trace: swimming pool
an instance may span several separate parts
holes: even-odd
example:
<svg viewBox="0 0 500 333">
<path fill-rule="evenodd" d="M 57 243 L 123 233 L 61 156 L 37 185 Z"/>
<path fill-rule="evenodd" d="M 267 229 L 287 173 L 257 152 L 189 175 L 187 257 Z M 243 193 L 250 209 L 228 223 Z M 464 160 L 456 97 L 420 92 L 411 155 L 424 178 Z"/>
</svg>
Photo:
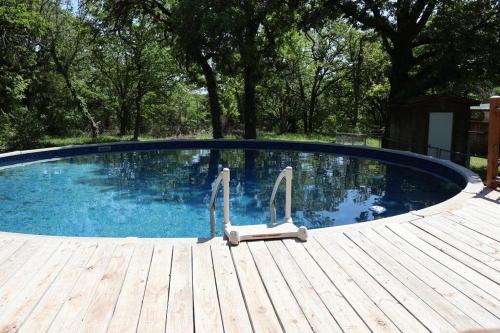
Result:
<svg viewBox="0 0 500 333">
<path fill-rule="evenodd" d="M 292 166 L 294 170 L 292 202 L 292 217 L 297 225 L 304 225 L 311 229 L 357 223 L 425 208 L 450 198 L 460 192 L 464 184 L 460 176 L 444 167 L 429 160 L 413 158 L 377 149 L 279 142 L 206 141 L 150 143 L 91 146 L 51 150 L 25 154 L 12 154 L 0 161 L 0 227 L 0 231 L 48 235 L 116 237 L 210 237 L 209 206 L 212 183 L 224 166 L 231 168 L 231 223 L 235 225 L 269 223 L 269 200 L 276 177 L 285 166 Z M 277 199 L 279 221 L 283 216 L 284 188 L 280 188 Z M 219 201 L 217 233 L 221 235 L 222 207 Z M 369 209 L 373 206 L 382 206 L 387 210 L 379 215 Z"/>
</svg>

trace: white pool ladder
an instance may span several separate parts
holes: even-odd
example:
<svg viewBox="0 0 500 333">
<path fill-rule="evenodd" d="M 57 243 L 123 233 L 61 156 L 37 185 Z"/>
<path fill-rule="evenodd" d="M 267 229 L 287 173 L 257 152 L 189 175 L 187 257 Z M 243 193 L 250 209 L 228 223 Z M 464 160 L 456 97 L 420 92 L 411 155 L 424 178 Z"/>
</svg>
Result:
<svg viewBox="0 0 500 333">
<path fill-rule="evenodd" d="M 230 225 L 229 214 L 229 189 L 230 171 L 228 168 L 224 168 L 219 174 L 215 181 L 212 184 L 212 192 L 210 202 L 210 212 L 211 234 L 213 238 L 216 233 L 216 226 L 215 205 L 217 196 L 221 183 L 223 183 L 223 210 L 224 231 L 227 225 Z"/>
<path fill-rule="evenodd" d="M 228 237 L 229 241 L 232 245 L 237 245 L 242 241 L 264 239 L 289 238 L 297 238 L 303 241 L 307 241 L 307 228 L 303 226 L 299 227 L 295 226 L 292 221 L 291 212 L 292 171 L 292 167 L 287 167 L 281 171 L 275 183 L 270 201 L 270 211 L 271 221 L 268 225 L 262 224 L 235 226 L 231 225 L 229 217 L 229 188 L 230 172 L 228 168 L 224 168 L 212 185 L 212 193 L 210 203 L 210 214 L 211 230 L 212 236 L 215 236 L 216 225 L 215 210 L 215 203 L 221 184 L 223 184 L 223 206 L 224 220 L 223 224 L 224 234 Z M 280 184 L 285 177 L 286 182 L 285 207 L 285 218 L 283 223 L 276 223 L 276 208 L 275 197 Z"/>
</svg>

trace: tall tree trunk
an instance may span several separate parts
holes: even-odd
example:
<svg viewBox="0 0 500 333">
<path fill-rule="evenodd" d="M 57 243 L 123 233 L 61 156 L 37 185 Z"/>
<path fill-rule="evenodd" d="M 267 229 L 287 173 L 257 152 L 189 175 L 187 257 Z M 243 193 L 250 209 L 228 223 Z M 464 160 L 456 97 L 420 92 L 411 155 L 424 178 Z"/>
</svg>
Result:
<svg viewBox="0 0 500 333">
<path fill-rule="evenodd" d="M 309 119 L 308 123 L 309 127 L 308 129 L 308 133 L 312 133 L 313 132 L 313 128 L 314 122 L 313 120 L 315 116 L 317 105 L 317 99 L 318 97 L 316 92 L 314 92 L 311 94 L 311 98 L 309 108 Z"/>
<path fill-rule="evenodd" d="M 400 46 L 396 45 L 390 54 L 391 62 L 390 83 L 390 87 L 389 102 L 391 103 L 395 102 L 411 92 L 407 91 L 408 87 L 409 79 L 409 74 L 411 67 L 411 63 L 413 58 L 411 46 L 404 45 Z"/>
<path fill-rule="evenodd" d="M 137 93 L 135 101 L 136 109 L 136 114 L 134 130 L 133 140 L 137 141 L 139 137 L 141 124 L 142 122 L 142 102 L 143 92 L 142 85 L 138 83 Z"/>
<path fill-rule="evenodd" d="M 256 86 L 255 68 L 250 65 L 246 65 L 244 71 L 244 131 L 245 129 L 244 136 L 245 139 L 256 139 L 257 135 L 256 130 L 256 98 L 255 94 Z"/>
<path fill-rule="evenodd" d="M 223 138 L 221 116 L 222 112 L 221 111 L 220 99 L 219 98 L 217 86 L 216 75 L 207 60 L 202 55 L 200 51 L 197 51 L 197 60 L 203 71 L 207 87 L 210 108 L 212 128 L 213 138 L 216 139 Z"/>
<path fill-rule="evenodd" d="M 305 90 L 301 76 L 299 73 L 298 79 L 299 83 L 300 97 L 302 104 L 301 102 L 302 114 L 303 122 L 304 134 L 308 134 L 308 128 L 309 130 L 308 121 L 308 111 L 306 107 L 306 101 Z"/>
<path fill-rule="evenodd" d="M 353 129 L 354 130 L 357 126 L 359 114 L 360 94 L 361 87 L 360 75 L 354 73 L 353 78 L 353 109 L 351 119 L 351 125 Z"/>
<path fill-rule="evenodd" d="M 125 97 L 122 96 L 120 106 L 120 122 L 119 135 L 122 136 L 126 135 L 130 126 L 130 106 L 125 95 Z"/>
<path fill-rule="evenodd" d="M 390 127 L 392 116 L 397 111 L 395 104 L 400 100 L 413 92 L 408 91 L 408 86 L 410 81 L 409 74 L 413 57 L 412 49 L 411 45 L 405 45 L 408 43 L 402 43 L 402 45 L 396 44 L 389 54 L 391 59 L 391 70 L 389 80 L 390 84 L 389 101 L 387 116 L 385 120 L 385 131 L 384 135 L 386 138 L 390 138 Z M 383 142 L 383 147 L 392 147 L 391 143 Z"/>
<path fill-rule="evenodd" d="M 310 95 L 308 113 L 308 129 L 307 133 L 311 133 L 313 130 L 314 121 L 317 105 L 317 101 L 319 93 L 318 92 L 320 87 L 321 77 L 320 79 L 321 71 L 321 67 L 318 67 L 315 72 L 313 84 Z"/>
</svg>

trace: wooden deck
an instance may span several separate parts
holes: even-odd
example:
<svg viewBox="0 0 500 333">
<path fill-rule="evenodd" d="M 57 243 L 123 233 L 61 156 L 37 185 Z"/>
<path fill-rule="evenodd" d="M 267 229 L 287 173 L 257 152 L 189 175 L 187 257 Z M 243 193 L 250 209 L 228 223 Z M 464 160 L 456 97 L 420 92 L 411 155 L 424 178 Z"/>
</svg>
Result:
<svg viewBox="0 0 500 333">
<path fill-rule="evenodd" d="M 447 332 L 500 327 L 500 192 L 486 190 L 458 208 L 424 217 L 408 214 L 398 218 L 340 228 L 313 231 L 309 242 L 301 243 L 292 240 L 243 243 L 236 247 L 228 247 L 219 239 L 204 243 L 194 243 L 189 241 L 133 239 L 87 239 L 0 234 L 0 332 L 193 332 L 367 332 L 426 331 Z"/>
</svg>

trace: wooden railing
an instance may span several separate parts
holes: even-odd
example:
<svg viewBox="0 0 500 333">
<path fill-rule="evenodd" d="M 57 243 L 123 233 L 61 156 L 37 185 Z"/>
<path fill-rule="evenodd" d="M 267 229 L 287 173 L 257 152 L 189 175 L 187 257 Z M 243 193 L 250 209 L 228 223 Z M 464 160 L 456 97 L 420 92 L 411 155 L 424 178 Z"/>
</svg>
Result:
<svg viewBox="0 0 500 333">
<path fill-rule="evenodd" d="M 500 186 L 500 181 L 498 169 L 499 165 L 500 151 L 500 96 L 494 96 L 490 98 L 489 126 L 488 135 L 488 153 L 487 176 L 487 186 L 494 189 Z"/>
</svg>

